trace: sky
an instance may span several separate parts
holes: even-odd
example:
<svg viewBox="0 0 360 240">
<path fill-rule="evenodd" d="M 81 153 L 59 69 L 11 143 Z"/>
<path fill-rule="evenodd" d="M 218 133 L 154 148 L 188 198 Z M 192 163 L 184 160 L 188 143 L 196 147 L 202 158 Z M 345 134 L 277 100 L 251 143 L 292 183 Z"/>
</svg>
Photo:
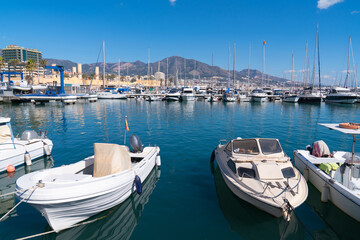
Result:
<svg viewBox="0 0 360 240">
<path fill-rule="evenodd" d="M 213 53 L 215 65 L 228 69 L 228 48 L 231 47 L 231 59 L 233 59 L 233 46 L 236 41 L 236 69 L 240 70 L 248 68 L 249 54 L 249 44 L 251 47 L 250 68 L 262 70 L 263 41 L 266 41 L 265 58 L 265 73 L 273 75 L 290 77 L 292 53 L 295 59 L 295 79 L 301 77 L 300 73 L 304 66 L 305 44 L 309 44 L 308 53 L 311 69 L 313 64 L 316 29 L 316 24 L 319 23 L 321 74 L 325 80 L 339 81 L 346 76 L 342 72 L 347 69 L 348 39 L 351 34 L 356 65 L 360 59 L 360 0 L 206 0 L 112 0 L 92 1 L 72 0 L 52 1 L 38 0 L 33 1 L 17 0 L 16 4 L 12 1 L 2 1 L 0 19 L 0 48 L 13 44 L 42 51 L 45 58 L 65 59 L 81 63 L 96 63 L 103 39 L 106 42 L 106 62 L 129 61 L 139 61 L 147 62 L 149 47 L 151 63 L 174 55 L 197 60 L 210 64 Z"/>
</svg>

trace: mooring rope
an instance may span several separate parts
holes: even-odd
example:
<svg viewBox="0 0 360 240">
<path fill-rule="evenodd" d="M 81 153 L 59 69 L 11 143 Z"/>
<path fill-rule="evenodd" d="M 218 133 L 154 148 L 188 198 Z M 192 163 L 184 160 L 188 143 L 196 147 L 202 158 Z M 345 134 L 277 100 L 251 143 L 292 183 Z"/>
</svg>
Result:
<svg viewBox="0 0 360 240">
<path fill-rule="evenodd" d="M 33 189 L 33 191 L 32 191 L 18 203 L 12 208 L 4 215 L 0 218 L 0 222 L 4 220 L 2 219 L 4 219 L 17 207 L 24 201 L 29 197 L 30 197 L 33 192 L 38 188 L 40 188 L 40 186 L 35 186 L 33 187 L 29 188 L 31 189 L 24 189 L 27 190 Z M 20 191 L 16 191 L 14 192 L 18 192 Z M 9 194 L 4 194 L 7 195 Z"/>
</svg>

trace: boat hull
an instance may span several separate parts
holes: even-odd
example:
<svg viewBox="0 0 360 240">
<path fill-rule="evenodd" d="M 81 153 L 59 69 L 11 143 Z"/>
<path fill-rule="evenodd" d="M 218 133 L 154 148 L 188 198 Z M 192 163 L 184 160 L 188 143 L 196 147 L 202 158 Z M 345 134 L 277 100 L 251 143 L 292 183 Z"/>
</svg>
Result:
<svg viewBox="0 0 360 240">
<path fill-rule="evenodd" d="M 332 103 L 336 103 L 351 104 L 355 103 L 357 100 L 357 96 L 330 96 L 328 95 L 325 100 L 325 102 Z"/>
<path fill-rule="evenodd" d="M 299 101 L 299 97 L 297 96 L 287 96 L 285 97 L 284 97 L 282 101 L 284 102 L 293 103 L 297 103 Z"/>
<path fill-rule="evenodd" d="M 298 151 L 294 151 L 294 158 L 295 164 L 301 173 L 304 173 L 304 171 L 308 171 L 309 175 L 308 181 L 310 181 L 320 192 L 324 191 L 325 184 L 329 189 L 328 200 L 331 202 L 345 213 L 360 222 L 360 199 L 358 196 L 357 198 L 348 192 L 346 188 L 337 182 L 332 183 L 330 182 L 331 178 L 326 174 L 309 161 L 302 155 Z"/>
</svg>

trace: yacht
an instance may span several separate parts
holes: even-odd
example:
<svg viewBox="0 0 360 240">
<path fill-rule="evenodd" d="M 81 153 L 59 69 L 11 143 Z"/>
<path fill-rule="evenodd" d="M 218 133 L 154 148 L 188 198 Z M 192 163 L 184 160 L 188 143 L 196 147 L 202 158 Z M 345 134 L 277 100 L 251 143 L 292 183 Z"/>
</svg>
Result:
<svg viewBox="0 0 360 240">
<path fill-rule="evenodd" d="M 359 222 L 360 220 L 360 156 L 354 154 L 356 137 L 360 134 L 360 124 L 355 124 L 344 123 L 342 124 L 319 124 L 332 130 L 335 130 L 345 134 L 352 135 L 353 139 L 353 143 L 352 152 L 338 151 L 330 153 L 330 150 L 324 141 L 317 141 L 302 150 L 294 150 L 294 159 L 296 167 L 303 173 L 304 177 L 316 187 L 321 193 L 321 201 L 325 202 L 330 201 L 342 211 Z"/>
<path fill-rule="evenodd" d="M 290 220 L 291 214 L 291 210 L 299 206 L 306 200 L 308 193 L 308 189 L 306 181 L 297 169 L 293 166 L 290 158 L 284 153 L 278 139 L 272 139 L 258 138 L 244 139 L 238 138 L 225 143 L 221 140 L 211 156 L 212 161 L 216 160 L 224 180 L 229 189 L 239 198 L 272 215 L 276 217 L 283 216 L 286 220 Z"/>
<path fill-rule="evenodd" d="M 357 100 L 357 95 L 354 93 L 350 92 L 350 89 L 346 88 L 338 87 L 334 87 L 336 88 L 332 88 L 329 94 L 327 94 L 325 101 L 331 103 L 345 103 L 352 104 L 356 102 Z"/>
<path fill-rule="evenodd" d="M 256 102 L 263 102 L 267 101 L 268 94 L 267 96 L 266 92 L 265 94 L 263 90 L 259 89 L 254 89 L 251 94 L 250 97 L 251 97 L 251 101 Z"/>
<path fill-rule="evenodd" d="M 314 88 L 309 87 L 311 88 L 305 88 L 301 94 L 300 93 L 298 102 L 301 103 L 321 103 L 322 99 L 322 95 L 321 95 L 320 91 L 316 91 L 312 89 Z"/>
<path fill-rule="evenodd" d="M 168 101 L 180 101 L 181 95 L 180 91 L 177 89 L 172 89 L 167 93 L 166 93 L 164 98 L 163 99 L 163 100 Z"/>
<path fill-rule="evenodd" d="M 290 92 L 285 92 L 282 99 L 283 102 L 293 103 L 297 103 L 299 100 L 299 96 L 296 94 L 294 94 Z"/>
<path fill-rule="evenodd" d="M 112 89 L 108 88 L 104 90 L 106 91 L 101 91 L 96 93 L 98 99 L 127 99 L 127 95 L 123 93 L 121 93 L 116 89 Z"/>
<path fill-rule="evenodd" d="M 195 101 L 195 93 L 193 89 L 191 88 L 184 88 L 181 94 L 181 100 L 184 101 Z"/>
</svg>

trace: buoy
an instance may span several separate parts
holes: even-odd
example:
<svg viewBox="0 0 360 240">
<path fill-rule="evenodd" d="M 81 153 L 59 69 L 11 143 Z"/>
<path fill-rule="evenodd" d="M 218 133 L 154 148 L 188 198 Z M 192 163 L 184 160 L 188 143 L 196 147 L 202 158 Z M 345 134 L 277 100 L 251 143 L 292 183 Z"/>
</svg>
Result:
<svg viewBox="0 0 360 240">
<path fill-rule="evenodd" d="M 309 170 L 306 166 L 303 173 L 303 175 L 306 181 L 310 180 L 309 179 Z"/>
<path fill-rule="evenodd" d="M 51 151 L 49 147 L 49 145 L 44 142 L 44 151 L 47 156 L 50 156 L 51 155 Z"/>
<path fill-rule="evenodd" d="M 210 162 L 214 162 L 215 158 L 215 149 L 214 149 L 211 155 Z"/>
<path fill-rule="evenodd" d="M 135 181 L 136 190 L 139 195 L 141 195 L 142 191 L 142 185 L 140 177 L 137 175 L 136 174 L 135 178 L 134 182 Z"/>
<path fill-rule="evenodd" d="M 159 155 L 156 157 L 156 164 L 159 168 L 161 165 L 161 159 Z"/>
<path fill-rule="evenodd" d="M 324 184 L 324 185 L 321 192 L 321 201 L 324 202 L 328 202 L 329 190 L 329 186 L 328 188 L 327 184 Z"/>
<path fill-rule="evenodd" d="M 29 152 L 26 151 L 24 155 L 24 157 L 26 165 L 29 165 L 27 166 L 32 165 L 30 153 L 29 155 Z"/>
<path fill-rule="evenodd" d="M 9 173 L 15 172 L 15 167 L 12 165 L 8 165 L 6 171 L 7 169 L 8 174 Z"/>
</svg>

